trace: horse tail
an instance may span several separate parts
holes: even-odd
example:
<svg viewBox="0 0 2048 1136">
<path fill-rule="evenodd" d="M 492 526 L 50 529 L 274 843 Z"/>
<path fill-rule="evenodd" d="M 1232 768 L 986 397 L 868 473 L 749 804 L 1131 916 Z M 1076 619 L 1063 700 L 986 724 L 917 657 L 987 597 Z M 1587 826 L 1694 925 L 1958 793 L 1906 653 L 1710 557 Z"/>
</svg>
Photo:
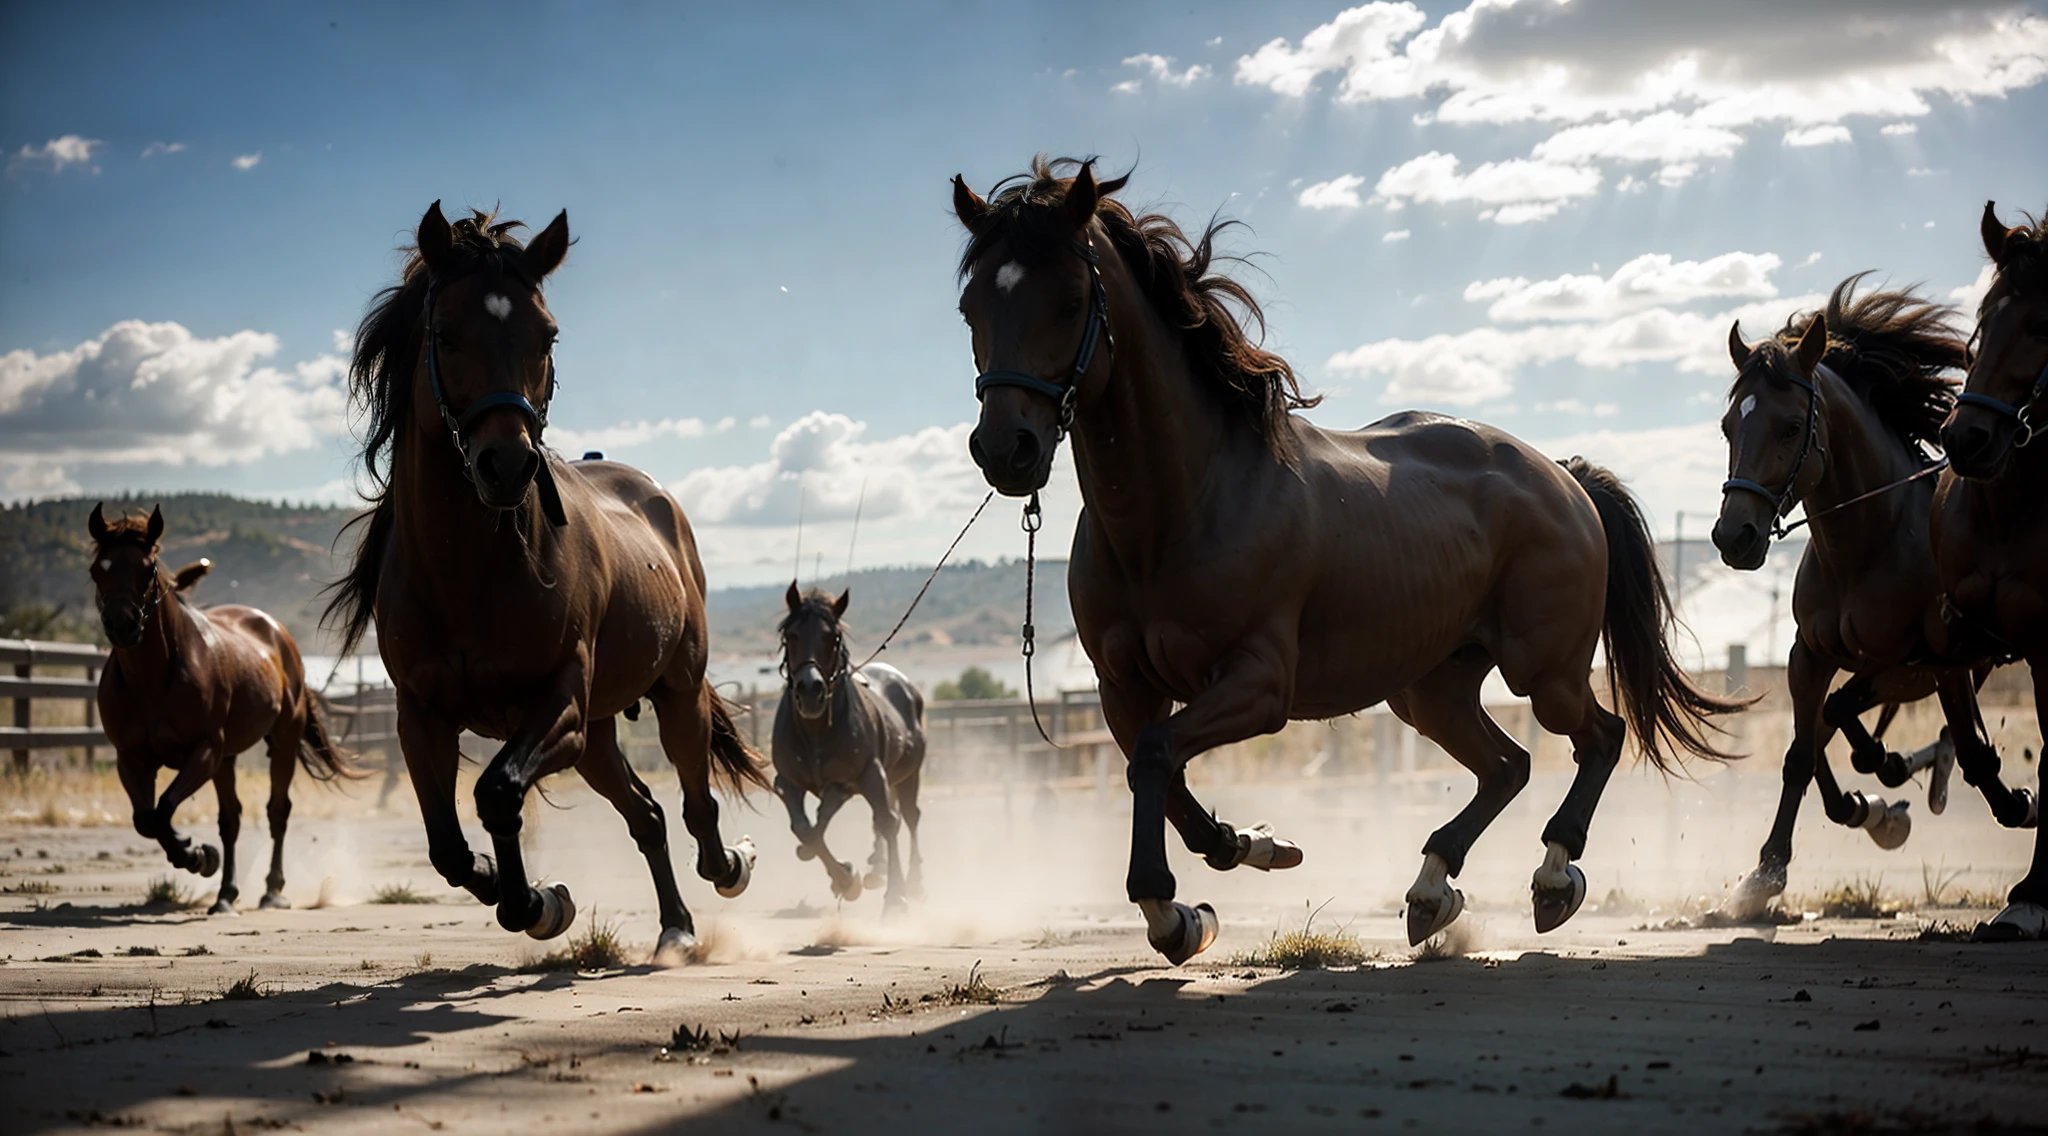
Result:
<svg viewBox="0 0 2048 1136">
<path fill-rule="evenodd" d="M 352 754 L 335 744 L 328 733 L 324 718 L 325 698 L 309 687 L 306 691 L 307 706 L 305 727 L 303 731 L 298 756 L 301 765 L 310 776 L 319 781 L 331 781 L 337 778 L 353 780 L 367 775 L 354 766 Z"/>
<path fill-rule="evenodd" d="M 1697 687 L 1670 652 L 1670 633 L 1677 622 L 1656 557 L 1654 540 L 1635 501 L 1617 476 L 1576 456 L 1561 464 L 1591 498 L 1605 533 L 1608 549 L 1607 585 L 1603 632 L 1609 685 L 1627 724 L 1644 754 L 1662 771 L 1671 772 L 1673 757 L 1694 756 L 1719 762 L 1739 757 L 1716 748 L 1705 736 L 1713 717 L 1745 710 L 1755 700 L 1717 696 Z"/>
<path fill-rule="evenodd" d="M 734 796 L 743 796 L 750 784 L 765 789 L 773 788 L 762 770 L 760 758 L 745 741 L 738 729 L 726 700 L 714 690 L 707 688 L 711 734 L 710 754 L 713 772 Z"/>
</svg>

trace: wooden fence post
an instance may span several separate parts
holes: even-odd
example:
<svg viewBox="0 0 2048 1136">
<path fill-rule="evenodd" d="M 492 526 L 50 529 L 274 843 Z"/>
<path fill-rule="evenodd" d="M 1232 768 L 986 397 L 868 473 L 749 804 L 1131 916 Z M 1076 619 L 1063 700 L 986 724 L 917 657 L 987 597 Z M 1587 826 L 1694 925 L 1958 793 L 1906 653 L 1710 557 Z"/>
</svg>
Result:
<svg viewBox="0 0 2048 1136">
<path fill-rule="evenodd" d="M 14 699 L 14 726 L 25 731 L 31 724 L 31 700 L 25 696 Z M 13 750 L 13 768 L 18 775 L 26 775 L 31 769 L 31 750 L 23 748 Z M 16 677 L 25 680 L 32 677 L 32 665 L 26 662 L 15 664 L 14 673 Z"/>
</svg>

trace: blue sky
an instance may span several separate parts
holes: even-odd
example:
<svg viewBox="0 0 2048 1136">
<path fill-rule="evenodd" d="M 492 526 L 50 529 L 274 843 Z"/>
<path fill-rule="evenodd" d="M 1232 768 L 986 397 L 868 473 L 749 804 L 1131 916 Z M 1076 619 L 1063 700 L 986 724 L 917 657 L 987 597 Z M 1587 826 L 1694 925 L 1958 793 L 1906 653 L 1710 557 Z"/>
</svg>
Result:
<svg viewBox="0 0 2048 1136">
<path fill-rule="evenodd" d="M 428 202 L 490 206 L 539 224 L 566 207 L 578 243 L 548 296 L 563 329 L 558 436 L 643 465 L 684 497 L 722 583 L 786 574 L 801 507 L 810 546 L 843 549 L 861 509 L 860 563 L 930 562 L 979 495 L 962 436 L 976 409 L 952 270 L 962 237 L 947 205 L 953 172 L 984 188 L 1043 150 L 1136 167 L 1126 198 L 1198 223 L 1216 209 L 1249 222 L 1232 247 L 1264 253 L 1252 278 L 1279 347 L 1329 400 L 1313 417 L 1346 427 L 1413 405 L 1482 417 L 1549 447 L 1585 451 L 1630 475 L 1668 533 L 1676 510 L 1713 509 L 1722 458 L 1709 427 L 1726 382 L 1725 317 L 1741 313 L 1753 338 L 1849 272 L 1869 268 L 1947 299 L 1979 277 L 1975 217 L 1988 197 L 2014 212 L 2048 203 L 2048 16 L 2016 5 L 1683 3 L 1476 4 L 908 4 L 857 12 L 849 6 L 287 5 L 7 5 L 0 22 L 0 496 L 195 488 L 344 500 L 353 451 L 338 390 L 336 329 L 351 329 Z M 1011 518 L 988 518 L 967 549 L 988 556 L 1018 552 Z M 1055 543 L 1071 530 L 1072 490 L 1054 497 Z"/>
</svg>

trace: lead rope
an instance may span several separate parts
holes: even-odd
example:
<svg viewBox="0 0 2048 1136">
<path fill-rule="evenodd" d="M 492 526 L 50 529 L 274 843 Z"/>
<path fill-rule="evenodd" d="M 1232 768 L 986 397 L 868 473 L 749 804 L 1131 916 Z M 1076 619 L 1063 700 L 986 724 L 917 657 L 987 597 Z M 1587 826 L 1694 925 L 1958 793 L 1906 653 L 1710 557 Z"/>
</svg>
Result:
<svg viewBox="0 0 2048 1136">
<path fill-rule="evenodd" d="M 1033 660 L 1035 653 L 1035 627 L 1033 617 L 1033 599 L 1035 575 L 1035 538 L 1043 521 L 1038 493 L 1034 491 L 1024 507 L 1021 525 L 1027 536 L 1027 574 L 1024 618 L 1021 630 L 1022 645 L 1021 652 L 1024 660 L 1028 703 L 1035 726 L 1044 741 L 1055 749 L 1065 748 L 1051 738 L 1039 716 L 1033 682 Z"/>
<path fill-rule="evenodd" d="M 878 646 L 855 670 L 863 669 L 883 652 L 910 617 L 949 558 L 996 493 L 991 489 L 941 557 L 903 614 Z"/>
<path fill-rule="evenodd" d="M 1815 513 L 1809 513 L 1796 522 L 1785 524 L 1781 520 L 1774 527 L 1773 539 L 1781 538 L 1814 521 L 1929 476 L 1937 475 L 1948 467 L 1949 459 L 1945 456 L 1912 474 Z"/>
</svg>

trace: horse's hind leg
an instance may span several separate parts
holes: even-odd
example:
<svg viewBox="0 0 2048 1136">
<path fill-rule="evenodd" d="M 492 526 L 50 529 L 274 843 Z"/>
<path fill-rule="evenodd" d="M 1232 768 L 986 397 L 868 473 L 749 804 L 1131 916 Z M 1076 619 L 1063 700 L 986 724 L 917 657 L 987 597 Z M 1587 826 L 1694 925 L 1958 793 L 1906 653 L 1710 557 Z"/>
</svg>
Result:
<svg viewBox="0 0 2048 1136">
<path fill-rule="evenodd" d="M 292 808 L 289 790 L 297 768 L 297 760 L 304 731 L 304 719 L 301 715 L 279 725 L 271 737 L 269 749 L 270 791 L 266 809 L 272 847 L 265 892 L 258 904 L 262 909 L 287 908 L 291 905 L 282 894 L 285 883 L 283 864 L 285 840 Z"/>
<path fill-rule="evenodd" d="M 2009 789 L 2000 778 L 2001 760 L 1986 731 L 1977 700 L 1975 687 L 1968 672 L 1957 671 L 1945 674 L 1937 688 L 1955 747 L 1956 761 L 1967 783 L 1980 790 L 1998 823 L 2007 828 L 2032 827 L 2038 825 L 2038 804 L 2032 792 L 2025 788 Z"/>
<path fill-rule="evenodd" d="M 719 828 L 719 807 L 710 789 L 712 724 L 705 702 L 716 695 L 705 685 L 683 691 L 663 683 L 648 693 L 657 713 L 662 747 L 679 776 L 684 803 L 684 821 L 697 846 L 696 871 L 727 899 L 740 895 L 749 883 L 755 854 L 751 840 L 743 837 L 738 847 L 724 847 Z"/>
<path fill-rule="evenodd" d="M 1413 946 L 1455 921 L 1463 906 L 1462 895 L 1447 882 L 1460 873 L 1472 844 L 1529 781 L 1529 754 L 1492 724 L 1479 703 L 1480 686 L 1493 664 L 1484 651 L 1474 647 L 1461 650 L 1390 702 L 1398 714 L 1419 732 L 1435 742 L 1476 776 L 1478 790 L 1466 807 L 1425 841 L 1423 869 L 1406 895 L 1408 935 Z"/>
<path fill-rule="evenodd" d="M 1531 710 L 1546 728 L 1568 725 L 1576 716 L 1580 726 L 1566 731 L 1572 742 L 1576 773 L 1563 802 L 1541 833 L 1546 857 L 1531 881 L 1535 926 L 1539 933 L 1551 931 L 1574 915 L 1586 896 L 1585 874 L 1570 862 L 1583 856 L 1592 817 L 1620 756 L 1627 730 L 1621 718 L 1598 704 L 1583 672 L 1568 676 L 1560 676 L 1552 690 L 1541 686 L 1531 693 Z"/>
<path fill-rule="evenodd" d="M 417 704 L 401 688 L 397 701 L 397 727 L 399 748 L 418 801 L 429 840 L 430 863 L 450 885 L 463 888 L 485 905 L 496 906 L 500 895 L 498 868 L 490 856 L 473 853 L 467 842 L 456 810 L 455 781 L 460 759 L 458 730 Z"/>
<path fill-rule="evenodd" d="M 1974 937 L 1981 941 L 2007 941 L 2048 939 L 2048 826 L 2037 826 L 2034 851 L 2029 871 L 2008 893 L 2008 906 L 1992 919 L 1977 928 Z M 2048 701 L 2048 658 L 2028 658 L 2038 707 Z"/>
<path fill-rule="evenodd" d="M 593 722 L 587 732 L 584 753 L 577 767 L 585 782 L 607 799 L 625 820 L 630 833 L 647 861 L 655 884 L 662 929 L 653 957 L 657 964 L 672 965 L 685 961 L 686 953 L 696 942 L 693 920 L 681 897 L 670 857 L 664 814 L 654 796 L 629 765 L 616 741 L 616 718 L 608 717 Z"/>
<path fill-rule="evenodd" d="M 1792 711 L 1794 735 L 1782 761 L 1781 794 L 1771 830 L 1759 852 L 1758 866 L 1735 887 L 1719 908 L 1722 915 L 1741 922 L 1761 917 L 1770 900 L 1784 893 L 1793 851 L 1793 836 L 1800 808 L 1809 785 L 1817 783 L 1827 815 L 1834 817 L 1848 808 L 1825 760 L 1825 747 L 1833 731 L 1823 720 L 1822 705 L 1836 668 L 1796 641 L 1788 656 L 1787 681 Z"/>
<path fill-rule="evenodd" d="M 922 899 L 924 894 L 922 871 L 921 841 L 918 835 L 921 812 L 918 799 L 921 783 L 921 768 L 913 770 L 895 784 L 895 794 L 900 814 L 909 835 L 910 846 L 905 892 L 909 899 Z"/>
<path fill-rule="evenodd" d="M 222 845 L 221 860 L 222 880 L 216 900 L 209 910 L 211 914 L 236 914 L 235 903 L 239 896 L 239 888 L 236 882 L 236 864 L 235 853 L 238 842 L 241 818 L 241 806 L 237 790 L 235 758 L 229 757 L 222 761 L 214 777 L 218 806 L 218 821 Z"/>
<path fill-rule="evenodd" d="M 879 859 L 885 871 L 884 912 L 899 910 L 906 906 L 903 894 L 903 877 L 898 847 L 900 821 L 886 776 L 879 760 L 871 760 L 864 771 L 861 783 L 861 792 L 871 809 L 876 847 L 870 863 L 871 870 Z"/>
</svg>

